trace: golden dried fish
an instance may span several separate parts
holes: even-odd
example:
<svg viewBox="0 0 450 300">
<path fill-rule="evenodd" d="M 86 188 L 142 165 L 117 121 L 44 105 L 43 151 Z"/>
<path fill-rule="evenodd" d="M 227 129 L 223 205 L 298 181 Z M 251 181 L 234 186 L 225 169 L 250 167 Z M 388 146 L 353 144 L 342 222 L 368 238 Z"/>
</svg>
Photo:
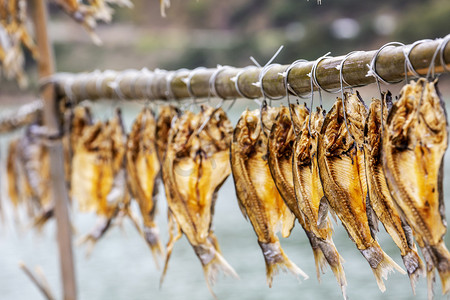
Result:
<svg viewBox="0 0 450 300">
<path fill-rule="evenodd" d="M 381 291 L 385 291 L 385 286 L 383 280 L 393 268 L 404 273 L 402 269 L 385 253 L 372 235 L 366 210 L 367 185 L 366 180 L 363 146 L 363 124 L 367 114 L 364 104 L 357 94 L 351 94 L 346 93 L 345 98 L 346 114 L 347 118 L 345 120 L 342 99 L 338 98 L 330 112 L 326 115 L 318 140 L 318 147 L 317 151 L 320 177 L 327 202 L 342 222 L 350 237 L 365 258 L 371 267 Z"/>
<path fill-rule="evenodd" d="M 97 215 L 97 224 L 89 234 L 82 238 L 81 243 L 90 242 L 90 248 L 88 254 L 97 240 L 101 238 L 110 227 L 112 219 L 116 217 L 123 203 L 128 203 L 129 194 L 127 192 L 124 165 L 124 160 L 126 145 L 126 137 L 123 128 L 120 110 L 117 110 L 115 117 L 105 123 L 98 122 L 87 128 L 84 135 L 76 146 L 74 151 L 71 183 L 72 189 L 72 196 L 79 204 L 80 211 L 85 212 L 95 211 Z"/>
<path fill-rule="evenodd" d="M 268 164 L 272 177 L 277 188 L 284 201 L 296 218 L 304 230 L 308 238 L 312 248 L 315 260 L 317 277 L 320 282 L 320 273 L 324 268 L 326 261 L 324 256 L 318 245 L 317 237 L 312 233 L 309 222 L 303 215 L 299 209 L 298 203 L 295 195 L 292 168 L 293 144 L 302 124 L 309 113 L 306 106 L 291 105 L 293 121 L 291 121 L 291 114 L 287 107 L 281 107 L 278 115 L 275 120 L 270 133 L 268 141 Z"/>
<path fill-rule="evenodd" d="M 220 269 L 225 273 L 237 276 L 235 272 L 222 256 L 211 227 L 215 201 L 215 194 L 221 186 L 230 173 L 229 150 L 232 130 L 232 126 L 223 110 L 202 106 L 201 112 L 197 114 L 186 112 L 176 121 L 170 131 L 168 146 L 162 170 L 168 204 L 175 221 L 186 236 L 201 262 L 208 286 L 212 294 L 211 286 L 214 282 L 217 273 Z M 170 253 L 168 248 L 165 266 L 166 270 Z"/>
<path fill-rule="evenodd" d="M 317 157 L 317 144 L 318 136 L 324 120 L 324 111 L 318 107 L 316 112 L 310 114 L 302 124 L 301 132 L 298 138 L 293 145 L 294 152 L 292 161 L 293 179 L 295 195 L 298 201 L 298 208 L 303 214 L 310 225 L 310 229 L 315 236 L 319 247 L 340 285 L 344 298 L 346 298 L 346 288 L 347 282 L 342 264 L 343 260 L 340 256 L 336 248 L 332 239 L 332 225 L 327 213 L 326 206 L 322 185 L 320 178 Z"/>
<path fill-rule="evenodd" d="M 159 231 L 157 226 L 154 221 L 156 210 L 156 203 L 155 188 L 157 177 L 160 171 L 160 164 L 157 155 L 155 140 L 155 120 L 153 114 L 149 108 L 144 108 L 137 117 L 128 138 L 127 144 L 126 161 L 126 167 L 128 178 L 128 184 L 132 197 L 138 202 L 143 220 L 143 227 L 144 237 L 151 250 L 155 260 L 156 265 L 158 266 L 158 259 L 163 253 L 162 246 L 158 235 Z"/>
<path fill-rule="evenodd" d="M 279 268 L 288 270 L 297 276 L 301 274 L 305 279 L 309 277 L 287 257 L 282 249 L 276 233 L 280 228 L 283 237 L 288 237 L 296 219 L 284 202 L 272 178 L 267 161 L 267 148 L 268 138 L 264 126 L 271 128 L 276 117 L 279 112 L 279 108 L 271 108 L 263 107 L 262 112 L 263 125 L 261 123 L 259 110 L 250 111 L 246 110 L 241 116 L 235 129 L 231 146 L 231 163 L 238 201 L 244 217 L 249 218 L 257 236 L 259 244 L 263 252 L 266 265 L 267 284 L 271 286 L 273 278 Z"/>
<path fill-rule="evenodd" d="M 424 269 L 423 263 L 417 253 L 417 250 L 413 240 L 411 228 L 402 221 L 393 201 L 388 187 L 386 181 L 382 160 L 382 127 L 386 121 L 387 113 L 387 105 L 391 103 L 391 96 L 388 92 L 383 100 L 383 120 L 381 117 L 382 111 L 382 104 L 380 99 L 373 99 L 369 109 L 369 113 L 365 125 L 364 136 L 364 150 L 367 182 L 369 197 L 368 215 L 375 225 L 378 221 L 375 219 L 379 219 L 400 250 L 403 261 L 411 281 L 411 286 L 415 291 L 415 283 Z M 376 216 L 371 216 L 373 210 Z"/>
<path fill-rule="evenodd" d="M 158 157 L 161 164 L 163 163 L 166 150 L 168 145 L 169 131 L 171 127 L 172 122 L 175 117 L 180 115 L 179 109 L 171 105 L 166 105 L 168 106 L 163 106 L 159 108 L 159 115 L 157 120 L 156 129 L 156 142 Z"/>
<path fill-rule="evenodd" d="M 387 182 L 394 200 L 401 214 L 412 228 L 417 241 L 423 253 L 427 266 L 427 273 L 429 288 L 429 297 L 432 298 L 432 285 L 434 281 L 434 269 L 436 267 L 442 281 L 443 293 L 447 294 L 450 290 L 450 254 L 443 240 L 446 230 L 443 188 L 443 160 L 448 144 L 448 126 L 444 103 L 441 99 L 436 88 L 436 82 L 429 82 L 425 79 L 420 79 L 416 82 L 412 82 L 404 87 L 401 92 L 400 98 L 393 106 L 387 118 L 386 129 L 383 134 L 383 161 Z"/>
</svg>

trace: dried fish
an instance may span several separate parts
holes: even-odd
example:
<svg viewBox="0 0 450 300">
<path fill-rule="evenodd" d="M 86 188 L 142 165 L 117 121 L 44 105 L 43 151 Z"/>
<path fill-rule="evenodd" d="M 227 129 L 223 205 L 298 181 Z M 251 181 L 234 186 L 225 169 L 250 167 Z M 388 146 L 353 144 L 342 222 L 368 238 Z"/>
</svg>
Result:
<svg viewBox="0 0 450 300">
<path fill-rule="evenodd" d="M 177 107 L 170 105 L 166 105 L 168 106 L 163 106 L 159 108 L 159 115 L 157 120 L 156 129 L 156 142 L 158 157 L 161 164 L 163 163 L 166 150 L 168 145 L 169 131 L 171 127 L 172 122 L 175 117 L 180 115 L 181 113 Z"/>
<path fill-rule="evenodd" d="M 387 278 L 387 274 L 395 268 L 400 272 L 405 273 L 382 249 L 372 234 L 367 215 L 366 207 L 367 187 L 363 148 L 363 128 L 367 113 L 365 106 L 358 94 L 351 94 L 345 93 L 346 119 L 344 119 L 343 101 L 339 97 L 326 117 L 318 139 L 318 147 L 317 151 L 320 177 L 327 202 L 339 218 L 353 241 L 371 267 L 381 291 L 385 291 L 385 286 L 382 278 Z"/>
<path fill-rule="evenodd" d="M 170 131 L 167 151 L 162 169 L 167 201 L 171 212 L 174 217 L 172 221 L 176 222 L 189 241 L 201 262 L 208 287 L 212 293 L 211 286 L 214 282 L 218 271 L 222 270 L 226 274 L 237 276 L 235 272 L 222 256 L 211 227 L 216 193 L 230 173 L 229 150 L 232 130 L 232 126 L 223 110 L 202 106 L 200 113 L 194 114 L 188 111 L 175 121 Z M 166 272 L 171 250 L 168 246 L 163 278 Z M 175 242 L 170 239 L 169 244 Z"/>
<path fill-rule="evenodd" d="M 127 142 L 126 165 L 128 184 L 132 197 L 138 202 L 143 220 L 143 227 L 144 237 L 152 252 L 156 264 L 158 267 L 158 260 L 163 254 L 163 249 L 159 237 L 159 229 L 154 221 L 156 210 L 157 198 L 155 194 L 157 181 L 157 177 L 160 171 L 160 164 L 157 155 L 155 140 L 155 120 L 153 114 L 150 109 L 146 107 L 140 113 L 137 117 L 134 123 Z"/>
<path fill-rule="evenodd" d="M 346 288 L 347 282 L 342 264 L 343 260 L 339 254 L 332 240 L 332 224 L 327 214 L 326 203 L 320 178 L 317 157 L 317 144 L 318 136 L 324 120 L 324 111 L 318 107 L 316 112 L 310 114 L 302 124 L 300 134 L 293 146 L 294 155 L 292 159 L 293 179 L 295 190 L 295 195 L 298 201 L 298 209 L 304 214 L 305 218 L 310 225 L 310 229 L 316 237 L 318 245 L 325 258 L 338 281 L 342 291 L 343 297 L 346 298 Z"/>
<path fill-rule="evenodd" d="M 401 215 L 411 227 L 424 256 L 426 262 L 429 293 L 429 298 L 433 297 L 432 287 L 434 280 L 434 269 L 436 268 L 440 276 L 444 295 L 450 292 L 450 254 L 444 242 L 443 238 L 446 232 L 446 226 L 443 191 L 443 160 L 448 144 L 448 125 L 445 107 L 436 87 L 437 81 L 429 82 L 425 79 L 420 79 L 407 85 L 402 89 L 399 100 L 394 104 L 388 116 L 383 137 L 383 163 L 387 181 L 392 195 Z"/>
<path fill-rule="evenodd" d="M 264 127 L 271 128 L 275 119 L 279 112 L 279 108 L 271 108 L 263 107 L 261 119 L 259 110 L 250 111 L 246 110 L 241 116 L 235 129 L 231 146 L 231 163 L 238 201 L 243 215 L 250 220 L 258 238 L 258 242 L 263 252 L 266 265 L 267 284 L 271 286 L 273 278 L 279 268 L 288 270 L 297 276 L 302 275 L 306 280 L 308 276 L 287 257 L 282 249 L 276 233 L 280 228 L 283 237 L 288 237 L 294 225 L 295 217 L 284 202 L 272 178 L 268 164 L 268 156 L 267 149 L 268 137 Z"/>
<path fill-rule="evenodd" d="M 388 187 L 386 182 L 385 173 L 383 169 L 382 154 L 383 150 L 382 143 L 382 130 L 387 117 L 387 108 L 391 103 L 391 97 L 390 93 L 385 93 L 383 101 L 383 113 L 382 110 L 382 102 L 378 99 L 373 99 L 369 109 L 369 113 L 365 122 L 364 137 L 364 150 L 366 171 L 367 183 L 369 195 L 368 199 L 370 206 L 375 214 L 375 223 L 379 219 L 400 250 L 403 261 L 411 281 L 413 292 L 415 289 L 415 283 L 424 270 L 423 262 L 417 254 L 417 250 L 411 235 L 411 230 L 407 224 L 402 221 L 393 201 Z"/>
</svg>

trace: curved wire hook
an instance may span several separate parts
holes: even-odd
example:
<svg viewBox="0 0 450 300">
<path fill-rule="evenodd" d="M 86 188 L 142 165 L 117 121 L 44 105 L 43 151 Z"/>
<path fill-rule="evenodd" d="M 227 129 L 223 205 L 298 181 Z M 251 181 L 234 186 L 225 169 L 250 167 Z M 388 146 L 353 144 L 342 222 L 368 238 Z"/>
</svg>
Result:
<svg viewBox="0 0 450 300">
<path fill-rule="evenodd" d="M 324 55 L 318 58 L 314 63 L 311 70 L 310 74 L 311 74 L 314 85 L 318 88 L 320 100 L 320 107 L 322 107 L 322 95 L 321 90 L 332 94 L 339 93 L 340 90 L 339 89 L 333 90 L 328 90 L 322 87 L 319 83 L 317 77 L 317 72 L 318 64 L 323 60 L 328 58 L 332 58 L 332 57 L 328 55 L 332 52 L 329 52 Z"/>
<path fill-rule="evenodd" d="M 104 81 L 107 76 L 116 74 L 116 72 L 111 70 L 106 70 L 99 74 L 99 75 L 95 81 L 96 91 L 99 98 L 104 98 L 102 92 L 102 86 Z"/>
<path fill-rule="evenodd" d="M 283 76 L 284 80 L 284 84 L 286 91 L 286 97 L 288 104 L 289 114 L 290 112 L 291 123 L 295 135 L 297 138 L 299 134 L 296 130 L 296 128 L 294 124 L 293 117 L 292 108 L 291 110 L 290 96 L 289 98 L 290 93 L 289 91 L 293 92 L 296 96 L 299 96 L 295 91 L 290 85 L 288 81 L 288 77 L 291 70 L 298 64 L 308 62 L 308 61 L 304 59 L 300 59 L 295 61 L 291 64 L 288 67 L 283 73 L 279 73 L 279 75 Z"/>
<path fill-rule="evenodd" d="M 441 42 L 439 49 L 440 47 L 440 61 L 441 65 L 445 71 L 450 72 L 450 68 L 448 68 L 445 62 L 444 56 L 444 52 L 445 48 L 449 42 L 450 40 L 450 33 L 443 38 L 442 43 Z"/>
<path fill-rule="evenodd" d="M 343 107 L 343 112 L 346 129 L 349 135 L 354 139 L 354 138 L 349 129 L 348 124 L 346 110 L 345 102 L 346 98 L 344 94 L 344 90 L 343 83 L 345 82 L 347 86 L 351 85 L 346 82 L 345 81 L 343 72 L 345 60 L 346 61 L 351 55 L 361 51 L 353 51 L 344 56 L 344 57 L 339 65 L 339 68 L 340 85 L 341 98 Z"/>
<path fill-rule="evenodd" d="M 411 62 L 410 57 L 410 55 L 413 49 L 420 44 L 426 42 L 433 41 L 430 39 L 424 39 L 416 41 L 408 47 L 404 46 L 403 51 L 405 59 L 405 84 L 409 83 L 408 82 L 408 72 L 410 72 L 416 77 L 420 77 L 420 75 L 415 69 Z"/>
<path fill-rule="evenodd" d="M 225 99 L 218 95 L 216 88 L 216 80 L 218 75 L 222 72 L 226 70 L 230 70 L 234 68 L 233 67 L 227 66 L 217 65 L 217 68 L 211 76 L 209 80 L 208 100 L 210 100 L 211 95 L 218 98 Z"/>
<path fill-rule="evenodd" d="M 398 42 L 391 42 L 385 44 L 377 50 L 371 60 L 370 65 L 366 65 L 369 69 L 368 74 L 367 72 L 366 77 L 371 76 L 375 77 L 376 81 L 379 91 L 381 97 L 383 97 L 381 90 L 380 83 L 380 81 L 387 85 L 392 84 L 385 80 L 377 73 L 376 68 L 376 61 L 380 53 L 384 48 L 397 45 L 398 46 L 406 46 L 402 43 Z M 394 82 L 392 83 L 398 83 L 402 81 L 401 79 L 400 81 Z"/>
<path fill-rule="evenodd" d="M 243 94 L 244 93 L 240 90 L 239 83 L 239 78 L 242 74 L 248 70 L 252 69 L 256 69 L 259 67 L 255 66 L 252 65 L 250 66 L 245 67 L 238 72 L 235 77 L 230 78 L 231 81 L 234 82 L 235 88 L 238 94 L 243 98 L 248 98 L 247 96 Z"/>
<path fill-rule="evenodd" d="M 168 72 L 165 77 L 166 81 L 166 89 L 165 94 L 168 101 L 176 99 L 172 89 L 172 83 L 175 78 L 176 75 L 181 72 L 189 72 L 189 70 L 185 68 L 182 68 L 172 72 Z"/>
<path fill-rule="evenodd" d="M 143 75 L 142 76 L 146 77 L 145 84 L 145 94 L 148 100 L 153 99 L 154 97 L 154 95 L 151 89 L 151 84 L 153 81 L 155 77 L 155 73 L 151 71 L 146 68 L 142 68 L 139 72 Z"/>
<path fill-rule="evenodd" d="M 436 40 L 439 41 L 439 44 L 436 49 L 432 57 L 429 68 L 428 69 L 426 77 L 429 81 L 430 80 L 436 77 L 435 70 L 435 62 L 437 55 L 440 51 L 443 43 L 446 42 L 445 39 L 444 39 L 441 38 Z M 431 79 L 430 77 L 431 75 Z"/>
<path fill-rule="evenodd" d="M 265 91 L 264 87 L 263 82 L 264 77 L 269 70 L 273 67 L 278 66 L 282 66 L 279 64 L 268 64 L 264 66 L 260 72 L 258 79 L 258 82 L 251 84 L 253 85 L 260 88 L 262 95 L 264 99 L 268 99 L 272 101 L 273 100 L 277 100 L 281 99 L 285 97 L 284 95 L 276 97 L 269 96 Z"/>
<path fill-rule="evenodd" d="M 189 95 L 192 99 L 195 99 L 196 97 L 193 92 L 191 84 L 193 76 L 195 76 L 196 73 L 203 70 L 206 70 L 206 68 L 201 66 L 202 67 L 198 67 L 189 72 L 188 76 L 182 80 L 186 85 L 187 90 Z"/>
</svg>

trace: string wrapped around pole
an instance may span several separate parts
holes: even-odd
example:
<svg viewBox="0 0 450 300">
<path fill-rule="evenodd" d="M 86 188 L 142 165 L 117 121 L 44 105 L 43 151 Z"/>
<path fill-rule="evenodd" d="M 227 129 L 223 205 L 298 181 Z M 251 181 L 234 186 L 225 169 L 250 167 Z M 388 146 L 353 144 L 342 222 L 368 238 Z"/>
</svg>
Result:
<svg viewBox="0 0 450 300">
<path fill-rule="evenodd" d="M 68 74 L 56 74 L 49 82 L 55 83 L 59 96 L 66 96 L 65 91 L 70 89 L 71 96 L 79 100 L 114 99 L 118 97 L 115 90 L 121 91 L 121 100 L 147 99 L 152 100 L 178 100 L 190 98 L 206 98 L 210 95 L 218 95 L 225 99 L 232 99 L 244 96 L 249 99 L 259 98 L 263 96 L 260 88 L 254 84 L 264 81 L 264 93 L 273 99 L 280 98 L 286 94 L 285 79 L 280 75 L 290 66 L 273 64 L 267 69 L 256 67 L 238 68 L 230 67 L 219 71 L 215 69 L 196 69 L 194 74 L 189 73 L 193 71 L 178 72 L 172 76 L 167 76 L 167 71 L 142 72 L 138 75 L 134 72 L 115 72 Z M 450 43 L 443 43 L 441 39 L 424 41 L 415 45 L 395 46 L 384 48 L 382 52 L 377 50 L 369 51 L 357 51 L 349 57 L 343 56 L 322 58 L 314 68 L 315 79 L 320 83 L 320 87 L 325 90 L 340 89 L 340 74 L 344 75 L 346 84 L 351 87 L 356 87 L 375 83 L 376 79 L 372 76 L 366 76 L 370 70 L 368 66 L 377 54 L 376 67 L 377 74 L 387 82 L 392 83 L 397 82 L 405 78 L 405 51 L 408 55 L 406 71 L 408 76 L 426 75 L 430 65 L 434 62 L 434 70 L 436 74 L 447 72 L 450 68 Z M 289 91 L 298 94 L 311 93 L 310 80 L 309 76 L 316 61 L 307 61 L 296 64 L 289 71 Z M 102 84 L 99 88 L 93 88 L 91 82 L 97 80 Z M 211 76 L 215 76 L 214 92 L 210 84 Z M 347 58 L 342 70 L 338 70 L 343 58 Z M 119 84 L 114 88 L 110 87 L 111 82 Z M 189 77 L 189 89 L 186 83 L 186 77 Z M 120 81 L 115 80 L 120 75 Z M 261 72 L 265 73 L 261 79 Z M 313 86 L 316 91 L 318 86 Z M 170 90 L 170 96 L 166 93 Z"/>
<path fill-rule="evenodd" d="M 32 102 L 24 105 L 23 105 L 16 111 L 12 113 L 8 113 L 8 114 L 4 116 L 0 116 L 0 133 L 5 133 L 13 131 L 30 124 L 34 122 L 40 118 L 42 114 L 43 104 L 41 100 L 36 100 Z"/>
</svg>

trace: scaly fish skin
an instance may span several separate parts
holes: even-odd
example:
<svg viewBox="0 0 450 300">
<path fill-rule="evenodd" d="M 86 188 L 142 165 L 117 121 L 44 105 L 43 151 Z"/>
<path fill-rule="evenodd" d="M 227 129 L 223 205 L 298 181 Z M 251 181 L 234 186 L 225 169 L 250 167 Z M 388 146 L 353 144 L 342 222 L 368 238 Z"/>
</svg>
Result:
<svg viewBox="0 0 450 300">
<path fill-rule="evenodd" d="M 358 94 L 346 94 L 345 101 L 348 128 L 350 135 L 345 122 L 342 100 L 338 98 L 330 112 L 326 115 L 318 140 L 318 157 L 319 171 L 325 196 L 329 204 L 341 221 L 354 243 L 369 263 L 376 278 L 380 291 L 386 291 L 382 278 L 394 268 L 403 271 L 388 255 L 384 253 L 377 241 L 373 237 L 368 222 L 366 211 L 366 204 L 367 190 L 363 146 L 363 123 L 366 118 L 366 109 Z"/>
<path fill-rule="evenodd" d="M 129 134 L 127 144 L 126 159 L 127 179 L 130 192 L 134 199 L 138 202 L 143 220 L 143 230 L 145 239 L 153 254 L 156 265 L 158 265 L 158 259 L 163 253 L 163 249 L 158 234 L 159 230 L 154 220 L 156 210 L 157 198 L 154 194 L 157 177 L 160 171 L 160 164 L 157 155 L 155 140 L 155 120 L 152 113 L 149 108 L 144 108 L 137 117 Z"/>
<path fill-rule="evenodd" d="M 420 79 L 416 82 L 412 82 L 403 88 L 399 99 L 394 105 L 389 114 L 383 138 L 383 161 L 386 178 L 394 200 L 398 207 L 401 214 L 412 228 L 417 241 L 424 255 L 427 265 L 427 275 L 429 283 L 429 297 L 432 297 L 432 285 L 434 278 L 434 266 L 438 270 L 442 283 L 444 295 L 450 291 L 450 254 L 445 245 L 443 238 L 446 232 L 446 226 L 443 193 L 443 160 L 448 144 L 448 126 L 444 103 L 441 99 L 436 89 L 436 82 L 429 82 L 425 79 Z"/>
<path fill-rule="evenodd" d="M 271 129 L 268 141 L 268 164 L 274 182 L 285 203 L 294 215 L 305 232 L 308 238 L 312 248 L 316 266 L 316 272 L 318 280 L 320 281 L 320 273 L 324 269 L 326 262 L 325 258 L 318 244 L 317 238 L 311 230 L 309 220 L 304 217 L 299 208 L 294 189 L 294 184 L 292 170 L 293 146 L 301 126 L 309 113 L 307 107 L 303 106 L 291 104 L 291 111 L 286 107 L 282 106 L 277 116 Z M 290 120 L 292 115 L 293 121 Z"/>
<path fill-rule="evenodd" d="M 332 239 L 332 225 L 327 213 L 328 210 L 319 213 L 320 209 L 324 204 L 324 195 L 322 185 L 319 174 L 319 169 L 317 159 L 317 141 L 324 119 L 324 112 L 321 108 L 317 108 L 317 111 L 309 115 L 303 123 L 301 129 L 300 134 L 293 146 L 294 156 L 293 154 L 292 165 L 295 190 L 295 195 L 298 201 L 298 206 L 308 222 L 312 231 L 318 240 L 318 244 L 340 285 L 344 298 L 346 298 L 346 286 L 347 284 L 344 270 L 342 264 L 343 261 L 338 252 Z"/>
<path fill-rule="evenodd" d="M 383 150 L 382 141 L 382 127 L 386 122 L 388 107 L 387 102 L 391 103 L 390 94 L 385 94 L 383 108 L 383 119 L 381 118 L 382 110 L 382 104 L 380 99 L 373 99 L 369 109 L 369 113 L 366 120 L 364 134 L 364 149 L 368 191 L 370 204 L 374 211 L 377 217 L 382 223 L 386 230 L 400 250 L 406 268 L 411 281 L 411 285 L 414 291 L 415 287 L 415 283 L 424 270 L 423 262 L 417 254 L 417 250 L 411 235 L 411 230 L 408 225 L 403 222 L 396 208 L 386 182 L 385 173 L 383 169 L 382 154 Z"/>
<path fill-rule="evenodd" d="M 202 264 L 205 278 L 212 294 L 211 285 L 215 282 L 216 273 L 221 270 L 228 274 L 237 276 L 235 272 L 222 257 L 211 228 L 216 193 L 230 173 L 229 151 L 232 129 L 232 125 L 222 109 L 216 109 L 202 106 L 201 112 L 197 114 L 192 113 L 188 111 L 175 121 L 170 131 L 167 151 L 165 157 L 162 171 L 168 204 L 173 219 L 185 234 Z M 168 249 L 165 271 L 170 253 Z M 169 244 L 175 241 L 171 240 Z"/>
<path fill-rule="evenodd" d="M 264 127 L 270 129 L 279 111 L 279 108 L 270 108 L 264 107 L 262 111 L 263 124 L 261 124 L 259 110 L 250 111 L 246 110 L 241 116 L 234 131 L 231 149 L 231 162 L 237 197 L 241 210 L 245 217 L 249 219 L 254 229 L 265 258 L 267 281 L 271 287 L 273 276 L 279 268 L 286 268 L 297 276 L 301 275 L 307 279 L 306 274 L 290 261 L 281 248 L 276 232 L 280 229 L 283 237 L 287 237 L 292 229 L 295 218 L 284 202 L 273 181 L 267 161 L 267 138 Z"/>
</svg>

